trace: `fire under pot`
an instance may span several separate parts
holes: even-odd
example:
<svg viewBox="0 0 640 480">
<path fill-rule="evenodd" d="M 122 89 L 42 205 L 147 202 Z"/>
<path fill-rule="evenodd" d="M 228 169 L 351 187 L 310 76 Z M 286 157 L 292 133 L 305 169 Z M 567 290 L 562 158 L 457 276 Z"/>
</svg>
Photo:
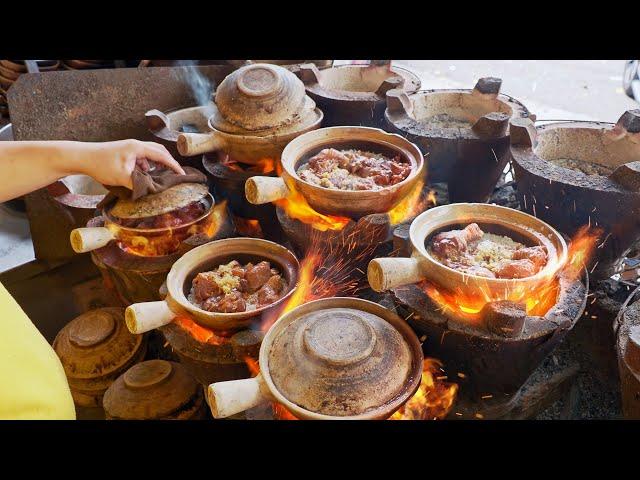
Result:
<svg viewBox="0 0 640 480">
<path fill-rule="evenodd" d="M 530 113 L 524 105 L 515 99 L 500 92 L 501 80 L 497 78 L 481 78 L 473 89 L 424 90 L 411 94 L 398 90 L 387 91 L 387 108 L 385 114 L 386 127 L 389 131 L 400 134 L 417 145 L 428 160 L 428 169 L 425 173 L 430 183 L 447 182 L 450 202 L 485 202 L 490 196 L 509 160 L 509 119 L 531 117 Z"/>
<path fill-rule="evenodd" d="M 601 242 L 593 259 L 593 278 L 598 279 L 608 277 L 617 271 L 621 260 L 640 235 L 640 109 L 625 113 L 615 125 L 598 122 L 565 122 L 548 124 L 534 128 L 533 122 L 526 120 L 513 120 L 511 126 L 511 154 L 518 187 L 517 191 L 521 206 L 526 211 L 549 223 L 567 235 L 573 236 L 584 224 L 602 229 Z"/>
<path fill-rule="evenodd" d="M 282 232 L 276 218 L 274 206 L 269 204 L 256 206 L 249 203 L 244 195 L 245 182 L 254 175 L 263 175 L 276 176 L 276 160 L 266 158 L 256 164 L 245 164 L 229 157 L 226 153 L 220 152 L 203 155 L 202 163 L 217 202 L 226 200 L 234 221 L 238 235 L 265 238 L 275 241 L 280 240 Z"/>
</svg>

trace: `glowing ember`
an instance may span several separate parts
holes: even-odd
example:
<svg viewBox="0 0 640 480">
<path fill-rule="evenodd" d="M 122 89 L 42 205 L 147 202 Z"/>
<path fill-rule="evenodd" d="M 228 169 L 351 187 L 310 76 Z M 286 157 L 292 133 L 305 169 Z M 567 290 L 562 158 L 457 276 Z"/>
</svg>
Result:
<svg viewBox="0 0 640 480">
<path fill-rule="evenodd" d="M 232 170 L 237 171 L 258 174 L 268 174 L 272 172 L 276 169 L 276 163 L 274 159 L 270 158 L 263 158 L 251 164 L 246 164 L 226 156 L 224 160 L 221 163 L 228 168 Z"/>
<path fill-rule="evenodd" d="M 202 326 L 195 322 L 190 316 L 183 314 L 184 315 L 179 315 L 174 319 L 174 323 L 176 324 L 186 331 L 196 340 L 202 343 L 206 343 L 212 345 L 221 345 L 228 342 L 228 338 L 215 333 L 212 330 Z"/>
<path fill-rule="evenodd" d="M 247 219 L 235 216 L 234 217 L 234 222 L 236 230 L 239 235 L 253 238 L 265 238 L 260 224 L 258 220 L 254 219 Z"/>
<path fill-rule="evenodd" d="M 274 203 L 285 211 L 289 217 L 293 218 L 311 226 L 315 229 L 320 231 L 335 230 L 341 230 L 352 220 L 347 217 L 329 215 L 325 215 L 315 211 L 307 202 L 305 198 L 301 194 L 290 187 L 290 192 L 289 196 Z"/>
<path fill-rule="evenodd" d="M 142 235 L 134 230 L 123 229 L 112 223 L 108 224 L 108 228 L 119 238 L 118 244 L 125 252 L 135 255 L 149 257 L 169 255 L 177 251 L 185 240 L 194 235 L 203 234 L 210 238 L 214 237 L 226 220 L 226 200 L 214 207 L 210 215 L 204 219 L 187 227 L 166 228 L 159 231 L 151 231 Z"/>
<path fill-rule="evenodd" d="M 434 190 L 424 191 L 424 181 L 420 180 L 416 185 L 412 191 L 397 205 L 393 209 L 388 212 L 389 219 L 392 225 L 400 224 L 413 218 L 427 209 L 436 205 L 436 198 Z"/>
<path fill-rule="evenodd" d="M 421 383 L 419 388 L 413 396 L 397 411 L 388 419 L 393 420 L 434 420 L 444 418 L 450 410 L 455 400 L 458 389 L 458 385 L 454 383 L 446 382 L 442 379 L 442 365 L 440 361 L 432 358 L 425 358 L 423 366 L 423 370 Z"/>
<path fill-rule="evenodd" d="M 501 300 L 507 300 L 525 304 L 527 315 L 542 316 L 552 307 L 556 304 L 559 291 L 559 283 L 557 273 L 534 289 L 526 289 L 521 284 L 497 294 L 491 294 L 489 287 L 479 287 L 475 295 L 466 294 L 459 290 L 452 292 L 440 288 L 432 283 L 425 281 L 418 284 L 437 305 L 441 308 L 444 313 L 453 313 L 471 322 L 477 322 L 481 320 L 479 314 L 487 302 Z M 569 246 L 567 263 L 558 274 L 562 274 L 568 281 L 573 281 L 580 277 L 589 260 L 592 256 L 602 231 L 585 226 L 576 233 Z"/>
</svg>

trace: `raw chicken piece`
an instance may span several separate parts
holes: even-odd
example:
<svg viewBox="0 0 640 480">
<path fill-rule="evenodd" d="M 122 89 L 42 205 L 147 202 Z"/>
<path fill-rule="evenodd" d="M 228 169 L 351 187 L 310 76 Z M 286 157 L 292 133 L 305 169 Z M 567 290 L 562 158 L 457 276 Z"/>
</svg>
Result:
<svg viewBox="0 0 640 480">
<path fill-rule="evenodd" d="M 444 257 L 456 257 L 460 254 L 466 252 L 468 243 L 482 238 L 484 233 L 475 222 L 460 230 L 454 230 L 437 234 L 434 239 L 432 246 L 433 251 L 438 255 Z"/>
<path fill-rule="evenodd" d="M 536 267 L 532 261 L 527 258 L 524 259 L 514 260 L 504 262 L 496 269 L 495 273 L 498 278 L 503 278 L 512 279 L 529 277 L 534 275 L 537 271 Z"/>
<path fill-rule="evenodd" d="M 547 263 L 547 253 L 545 248 L 541 246 L 535 246 L 533 247 L 527 247 L 521 248 L 517 250 L 513 253 L 512 259 L 516 260 L 525 259 L 532 261 L 538 271 L 540 269 Z"/>
</svg>

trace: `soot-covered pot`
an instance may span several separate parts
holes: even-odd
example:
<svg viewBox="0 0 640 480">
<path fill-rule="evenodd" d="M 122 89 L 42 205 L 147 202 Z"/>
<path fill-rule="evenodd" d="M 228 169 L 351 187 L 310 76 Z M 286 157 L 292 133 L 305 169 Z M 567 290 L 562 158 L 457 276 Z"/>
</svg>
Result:
<svg viewBox="0 0 640 480">
<path fill-rule="evenodd" d="M 310 302 L 296 308 L 282 316 L 270 329 L 263 340 L 259 353 L 260 374 L 255 378 L 210 384 L 206 398 L 215 418 L 224 418 L 269 401 L 276 401 L 299 419 L 384 419 L 389 417 L 413 395 L 420 386 L 423 356 L 419 341 L 408 325 L 394 313 L 375 303 L 355 298 L 328 298 Z"/>
</svg>

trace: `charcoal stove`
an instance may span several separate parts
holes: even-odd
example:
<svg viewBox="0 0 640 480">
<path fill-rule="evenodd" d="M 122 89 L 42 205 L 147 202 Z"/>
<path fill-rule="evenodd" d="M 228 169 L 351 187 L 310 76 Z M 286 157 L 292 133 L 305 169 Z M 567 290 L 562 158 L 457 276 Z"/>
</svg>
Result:
<svg viewBox="0 0 640 480">
<path fill-rule="evenodd" d="M 385 114 L 386 127 L 390 132 L 399 133 L 418 146 L 428 160 L 428 168 L 425 172 L 430 182 L 447 182 L 451 202 L 484 202 L 489 198 L 508 161 L 509 134 L 508 125 L 509 118 L 521 118 L 531 116 L 526 107 L 514 98 L 500 93 L 501 80 L 497 78 L 481 78 L 473 89 L 437 90 L 424 90 L 409 94 L 400 90 L 388 90 L 387 95 L 387 108 Z"/>
<path fill-rule="evenodd" d="M 558 281 L 557 299 L 554 305 L 542 315 L 529 315 L 515 303 L 503 301 L 489 302 L 472 322 L 468 319 L 444 308 L 430 297 L 424 284 L 416 284 L 391 289 L 398 306 L 408 312 L 408 321 L 421 337 L 425 351 L 442 360 L 449 370 L 460 373 L 461 386 L 471 397 L 480 398 L 487 395 L 516 393 L 540 363 L 562 340 L 583 314 L 587 299 L 588 281 L 585 273 L 585 280 L 569 280 L 561 276 Z"/>
<path fill-rule="evenodd" d="M 250 374 L 248 362 L 257 358 L 262 339 L 264 334 L 261 330 L 248 329 L 232 332 L 218 332 L 202 327 L 188 316 L 184 315 L 179 317 L 173 322 L 160 328 L 160 329 L 169 346 L 178 357 L 181 363 L 194 378 L 201 384 L 206 386 L 214 382 L 248 378 Z"/>
<path fill-rule="evenodd" d="M 520 202 L 523 209 L 556 227 L 565 234 L 572 236 L 585 224 L 602 229 L 602 239 L 593 259 L 593 277 L 597 279 L 607 278 L 620 269 L 620 261 L 640 235 L 640 142 L 640 110 L 625 112 L 616 125 L 597 122 L 563 122 L 534 127 L 531 121 L 513 120 L 511 126 L 511 152 Z"/>
<path fill-rule="evenodd" d="M 276 163 L 270 159 L 266 159 L 255 165 L 245 164 L 230 158 L 228 154 L 221 152 L 205 154 L 202 158 L 202 165 L 207 176 L 216 201 L 226 200 L 238 233 L 244 236 L 258 237 L 278 241 L 282 240 L 282 232 L 276 219 L 275 208 L 272 204 L 260 205 L 253 205 L 248 202 L 244 194 L 245 182 L 252 176 L 257 174 L 271 176 L 276 176 Z"/>
<path fill-rule="evenodd" d="M 640 301 L 638 301 L 638 289 L 629 296 L 616 319 L 615 327 L 617 331 L 616 347 L 618 358 L 618 364 L 620 376 L 622 397 L 622 406 L 624 417 L 628 419 L 640 419 Z"/>
</svg>

